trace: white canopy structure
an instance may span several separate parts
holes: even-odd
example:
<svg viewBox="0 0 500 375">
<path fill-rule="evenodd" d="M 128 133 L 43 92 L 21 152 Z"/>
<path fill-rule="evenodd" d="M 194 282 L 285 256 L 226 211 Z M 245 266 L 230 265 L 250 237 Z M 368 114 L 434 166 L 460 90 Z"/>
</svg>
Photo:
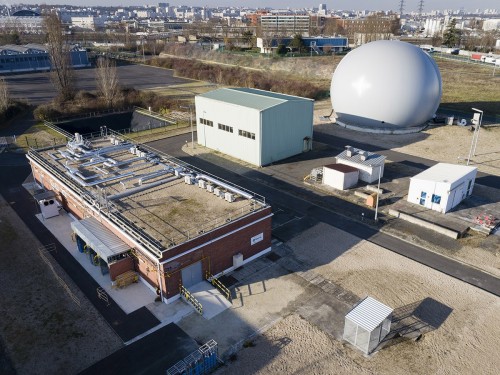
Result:
<svg viewBox="0 0 500 375">
<path fill-rule="evenodd" d="M 347 341 L 365 353 L 368 354 L 372 352 L 389 332 L 391 325 L 391 321 L 393 309 L 368 296 L 355 306 L 345 317 L 345 323 L 343 339 Z"/>
<path fill-rule="evenodd" d="M 117 236 L 104 226 L 95 218 L 91 217 L 79 221 L 75 221 L 70 224 L 74 232 L 90 247 L 108 264 L 110 263 L 121 254 L 125 253 L 131 248 Z"/>
</svg>

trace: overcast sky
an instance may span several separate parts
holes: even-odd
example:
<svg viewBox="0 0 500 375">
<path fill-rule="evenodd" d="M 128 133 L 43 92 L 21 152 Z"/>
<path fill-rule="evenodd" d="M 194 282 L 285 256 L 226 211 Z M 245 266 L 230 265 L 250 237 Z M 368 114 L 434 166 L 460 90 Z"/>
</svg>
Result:
<svg viewBox="0 0 500 375">
<path fill-rule="evenodd" d="M 217 6 L 247 6 L 257 8 L 271 7 L 276 8 L 287 8 L 318 7 L 320 2 L 327 4 L 328 9 L 381 10 L 399 9 L 399 0 L 338 0 L 332 1 L 320 0 L 316 2 L 309 0 L 242 0 L 238 1 L 230 0 L 177 0 L 173 1 L 161 1 L 176 5 L 184 5 L 216 7 Z M 149 4 L 156 5 L 159 1 L 121 0 L 48 0 L 43 1 L 37 0 L 12 1 L 8 0 L 0 0 L 4 5 L 8 5 L 20 3 L 27 4 L 38 4 L 42 3 L 49 4 L 85 5 L 89 6 L 102 5 L 114 6 L 141 5 Z M 467 10 L 500 8 L 500 2 L 497 0 L 424 0 L 424 11 L 428 11 L 434 9 L 458 9 L 462 7 Z M 418 10 L 419 0 L 405 0 L 405 7 L 406 11 Z"/>
</svg>

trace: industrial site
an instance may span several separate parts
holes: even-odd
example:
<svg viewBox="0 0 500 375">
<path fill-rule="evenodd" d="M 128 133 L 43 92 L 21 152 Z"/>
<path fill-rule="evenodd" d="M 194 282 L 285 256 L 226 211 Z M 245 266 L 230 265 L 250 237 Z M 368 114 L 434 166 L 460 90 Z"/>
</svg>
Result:
<svg viewBox="0 0 500 375">
<path fill-rule="evenodd" d="M 120 49 L 88 50 L 75 43 L 67 52 L 73 88 L 54 81 L 58 69 L 51 44 L 11 44 L 0 50 L 15 57 L 0 85 L 11 98 L 0 122 L 0 230 L 1 279 L 0 368 L 2 374 L 257 374 L 497 374 L 500 364 L 496 351 L 500 343 L 500 178 L 499 80 L 493 52 L 478 58 L 448 34 L 474 25 L 467 17 L 458 26 L 454 17 L 442 31 L 443 47 L 416 32 L 408 36 L 412 24 L 439 31 L 421 15 L 403 19 L 403 1 L 399 14 L 361 16 L 363 25 L 378 19 L 377 27 L 392 27 L 391 37 L 370 37 L 338 15 L 350 35 L 268 34 L 257 27 L 244 43 L 227 30 L 225 40 L 207 39 L 208 32 L 194 27 L 212 18 L 202 9 L 192 8 L 192 27 L 175 23 L 184 32 L 166 31 L 155 40 L 151 57 L 144 52 L 150 31 L 134 42 L 142 54 L 125 54 Z M 317 28 L 328 26 L 326 4 L 321 4 L 314 16 L 270 11 L 242 15 L 268 31 L 274 22 L 311 29 L 312 16 Z M 63 23 L 64 8 L 48 16 L 22 11 L 17 17 L 33 17 L 33 24 L 47 25 L 49 35 L 75 29 Z M 32 71 L 17 63 L 30 63 L 33 54 L 39 54 L 45 65 Z M 24 95 L 27 102 L 13 100 Z"/>
</svg>

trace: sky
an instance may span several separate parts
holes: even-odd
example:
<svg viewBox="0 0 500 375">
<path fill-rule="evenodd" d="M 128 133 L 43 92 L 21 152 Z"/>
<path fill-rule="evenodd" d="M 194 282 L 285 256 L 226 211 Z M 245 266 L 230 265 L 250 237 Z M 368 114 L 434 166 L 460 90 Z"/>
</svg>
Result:
<svg viewBox="0 0 500 375">
<path fill-rule="evenodd" d="M 318 7 L 320 2 L 327 4 L 328 9 L 363 10 L 363 9 L 374 10 L 394 10 L 399 9 L 400 0 L 337 0 L 333 1 L 321 0 L 316 1 L 306 0 L 242 0 L 238 1 L 232 0 L 161 0 L 172 5 L 205 6 L 211 7 L 222 6 L 246 6 L 256 8 L 272 7 L 276 9 L 289 7 L 291 8 Z M 59 4 L 89 6 L 103 5 L 112 6 L 147 5 L 145 4 L 156 5 L 158 0 L 153 1 L 143 0 L 68 0 L 26 0 L 22 1 L 0 0 L 4 5 L 19 4 L 19 3 L 28 4 Z M 424 0 L 424 12 L 436 9 L 460 9 L 462 6 L 465 10 L 486 9 L 500 9 L 500 2 L 497 0 Z M 415 11 L 418 9 L 419 0 L 405 0 L 405 8 L 406 12 Z"/>
</svg>

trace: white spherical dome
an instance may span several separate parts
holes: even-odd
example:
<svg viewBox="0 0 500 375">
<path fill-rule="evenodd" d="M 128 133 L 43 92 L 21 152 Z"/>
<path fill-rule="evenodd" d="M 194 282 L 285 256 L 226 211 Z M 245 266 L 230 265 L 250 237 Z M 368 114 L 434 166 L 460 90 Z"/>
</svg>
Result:
<svg viewBox="0 0 500 375">
<path fill-rule="evenodd" d="M 441 76 L 438 67 L 432 58 L 418 47 L 404 42 L 383 40 L 369 43 L 355 49 L 347 54 L 336 68 L 331 83 L 331 95 L 332 105 L 338 117 L 338 121 L 350 125 L 372 128 L 389 127 L 408 127 L 421 125 L 433 117 L 439 105 L 442 92 Z"/>
</svg>

